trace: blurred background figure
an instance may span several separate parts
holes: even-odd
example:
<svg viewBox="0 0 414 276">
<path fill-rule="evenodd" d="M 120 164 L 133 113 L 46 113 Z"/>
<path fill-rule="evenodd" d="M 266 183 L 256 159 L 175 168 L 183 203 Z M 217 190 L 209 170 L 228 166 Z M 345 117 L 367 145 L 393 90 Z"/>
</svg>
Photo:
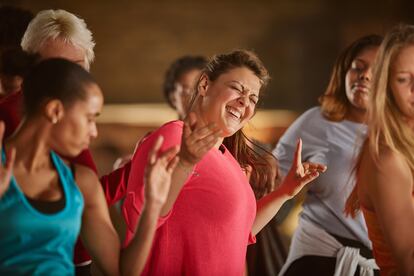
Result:
<svg viewBox="0 0 414 276">
<path fill-rule="evenodd" d="M 200 76 L 202 70 L 207 63 L 207 59 L 202 56 L 196 56 L 186 55 L 177 59 L 170 65 L 165 74 L 163 86 L 163 90 L 165 98 L 170 106 L 176 110 L 180 119 L 184 119 L 186 115 L 189 102 L 194 91 L 194 87 Z"/>
<path fill-rule="evenodd" d="M 14 54 L 21 48 L 20 45 L 21 39 L 29 23 L 33 19 L 33 14 L 29 10 L 17 7 L 5 5 L 6 6 L 0 6 L 0 54 L 1 58 L 0 65 L 1 70 L 0 73 L 0 79 L 2 84 L 0 87 L 0 99 L 12 92 L 20 91 L 21 77 L 23 64 L 20 54 Z"/>
<path fill-rule="evenodd" d="M 24 77 L 28 72 L 28 68 L 30 68 L 31 64 L 35 63 L 38 58 L 37 56 L 28 54 L 19 48 L 14 48 L 6 50 L 2 53 L 0 64 L 0 77 L 1 89 L 3 93 L 0 99 L 11 94 L 21 92 L 21 87 Z"/>
</svg>

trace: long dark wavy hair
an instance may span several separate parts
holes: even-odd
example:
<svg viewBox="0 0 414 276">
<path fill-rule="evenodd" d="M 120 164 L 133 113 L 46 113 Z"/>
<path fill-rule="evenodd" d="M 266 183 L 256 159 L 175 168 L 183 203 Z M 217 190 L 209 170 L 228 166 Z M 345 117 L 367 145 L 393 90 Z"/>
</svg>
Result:
<svg viewBox="0 0 414 276">
<path fill-rule="evenodd" d="M 223 143 L 239 163 L 242 169 L 251 171 L 250 182 L 257 198 L 259 198 L 273 190 L 275 185 L 275 180 L 279 178 L 277 161 L 270 152 L 246 136 L 241 129 L 233 135 L 225 138 Z M 244 67 L 252 71 L 259 79 L 261 83 L 261 91 L 265 88 L 270 78 L 267 70 L 255 53 L 245 50 L 236 50 L 226 54 L 221 54 L 213 56 L 209 61 L 203 70 L 201 75 L 206 75 L 210 81 L 215 81 L 221 75 L 233 69 Z M 189 108 L 191 109 L 198 95 L 198 88 L 201 78 L 196 85 L 195 92 L 190 102 Z"/>
</svg>

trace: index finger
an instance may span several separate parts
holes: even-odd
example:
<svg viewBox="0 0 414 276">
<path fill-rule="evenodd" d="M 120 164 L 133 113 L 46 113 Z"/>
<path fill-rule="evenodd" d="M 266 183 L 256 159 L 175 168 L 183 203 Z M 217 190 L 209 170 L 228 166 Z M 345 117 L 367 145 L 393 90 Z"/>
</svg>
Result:
<svg viewBox="0 0 414 276">
<path fill-rule="evenodd" d="M 294 157 L 294 164 L 298 167 L 302 165 L 302 159 L 301 155 L 302 147 L 302 140 L 303 139 L 299 138 L 297 144 Z"/>
</svg>

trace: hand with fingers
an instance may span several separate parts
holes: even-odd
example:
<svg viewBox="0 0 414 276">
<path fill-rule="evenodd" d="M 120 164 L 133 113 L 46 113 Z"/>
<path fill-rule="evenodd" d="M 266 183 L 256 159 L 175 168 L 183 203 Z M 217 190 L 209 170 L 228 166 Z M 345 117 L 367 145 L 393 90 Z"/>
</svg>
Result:
<svg viewBox="0 0 414 276">
<path fill-rule="evenodd" d="M 12 174 L 12 169 L 14 164 L 15 154 L 15 149 L 13 148 L 6 152 L 6 162 L 3 167 L 2 157 L 1 159 L 0 157 L 0 200 L 3 195 L 8 189 L 10 182 Z M 4 122 L 0 121 L 0 152 L 2 155 L 3 136 L 5 131 L 5 127 Z"/>
<path fill-rule="evenodd" d="M 171 183 L 171 177 L 174 170 L 177 164 L 179 159 L 177 155 L 179 148 L 178 146 L 172 147 L 167 150 L 159 155 L 159 151 L 162 145 L 164 140 L 163 136 L 159 136 L 156 141 L 148 156 L 148 161 L 145 170 L 145 200 L 147 204 L 155 204 L 161 206 L 166 202 L 168 195 Z"/>
<path fill-rule="evenodd" d="M 280 187 L 287 196 L 293 197 L 300 192 L 303 187 L 310 182 L 317 178 L 321 172 L 325 172 L 327 168 L 325 165 L 320 164 L 316 163 L 306 162 L 302 163 L 301 153 L 302 149 L 302 141 L 300 138 L 297 143 L 294 159 L 293 163 L 288 173 L 284 179 Z"/>
<path fill-rule="evenodd" d="M 186 166 L 193 166 L 202 159 L 205 154 L 217 143 L 222 134 L 221 130 L 217 129 L 216 125 L 213 123 L 206 125 L 199 120 L 194 113 L 189 113 L 184 121 L 184 125 L 182 138 L 180 151 L 179 155 L 180 159 L 180 163 Z"/>
</svg>

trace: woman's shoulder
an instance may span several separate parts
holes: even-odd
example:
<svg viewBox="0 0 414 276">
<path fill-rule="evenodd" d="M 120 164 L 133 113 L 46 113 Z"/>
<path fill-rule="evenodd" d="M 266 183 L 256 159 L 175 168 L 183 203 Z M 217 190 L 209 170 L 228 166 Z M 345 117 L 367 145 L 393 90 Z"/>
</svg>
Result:
<svg viewBox="0 0 414 276">
<path fill-rule="evenodd" d="M 396 182 L 404 182 L 408 181 L 411 182 L 412 177 L 412 173 L 409 166 L 407 161 L 403 154 L 386 146 L 381 146 L 378 148 L 378 152 L 374 152 L 374 148 L 367 143 L 366 142 L 362 151 L 363 157 L 361 161 L 361 168 L 364 169 L 364 173 L 367 177 L 368 182 L 376 183 L 376 186 L 384 181 L 377 181 L 385 179 L 392 180 Z"/>
<path fill-rule="evenodd" d="M 163 137 L 168 139 L 168 138 L 172 139 L 174 137 L 181 137 L 183 126 L 184 125 L 183 121 L 178 120 L 174 120 L 166 123 L 161 126 L 153 131 L 147 134 L 143 139 L 143 141 L 150 139 L 154 139 L 160 135 L 164 136 Z"/>
<path fill-rule="evenodd" d="M 94 171 L 88 167 L 78 164 L 74 164 L 73 167 L 74 179 L 80 190 L 84 196 L 90 195 L 94 195 L 93 194 L 95 190 L 100 188 L 100 183 L 98 177 Z"/>
<path fill-rule="evenodd" d="M 299 116 L 292 125 L 292 126 L 296 126 L 301 128 L 310 129 L 314 129 L 314 126 L 315 127 L 319 128 L 323 123 L 328 121 L 323 117 L 319 106 L 317 106 L 309 109 Z"/>
<path fill-rule="evenodd" d="M 323 117 L 320 111 L 320 107 L 314 107 L 306 111 L 295 120 L 288 128 L 280 140 L 286 141 L 290 141 L 295 143 L 296 139 L 295 137 L 301 137 L 303 132 L 304 133 L 313 135 L 318 134 L 325 128 L 324 125 L 324 121 L 327 121 Z"/>
</svg>

